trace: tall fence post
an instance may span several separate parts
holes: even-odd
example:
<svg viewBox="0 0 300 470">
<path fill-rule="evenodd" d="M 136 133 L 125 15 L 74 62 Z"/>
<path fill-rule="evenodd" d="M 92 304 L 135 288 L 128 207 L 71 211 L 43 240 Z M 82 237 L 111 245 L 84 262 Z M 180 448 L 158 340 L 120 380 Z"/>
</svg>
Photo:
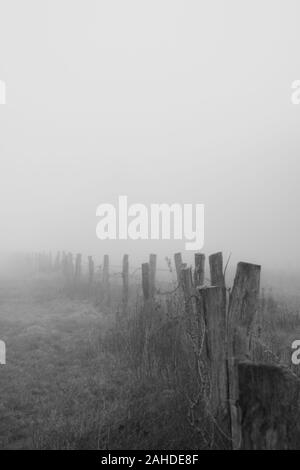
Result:
<svg viewBox="0 0 300 470">
<path fill-rule="evenodd" d="M 123 257 L 122 276 L 123 286 L 122 295 L 123 315 L 127 315 L 128 314 L 128 310 L 129 290 L 129 263 L 128 256 L 126 253 Z"/>
<path fill-rule="evenodd" d="M 227 361 L 226 313 L 226 288 L 217 286 L 215 287 L 206 287 L 199 290 L 199 295 L 202 301 L 201 303 L 205 326 L 206 361 L 210 382 L 210 400 L 211 412 L 216 419 L 223 432 L 230 436 L 230 419 L 228 401 L 228 384 Z"/>
<path fill-rule="evenodd" d="M 156 272 L 157 256 L 154 254 L 150 254 L 149 261 L 149 281 L 150 287 L 149 285 L 150 291 L 150 296 L 152 299 L 155 295 L 156 289 Z"/>
<path fill-rule="evenodd" d="M 239 394 L 238 385 L 238 362 L 250 358 L 250 350 L 251 326 L 257 310 L 258 303 L 261 267 L 257 265 L 240 262 L 238 264 L 233 286 L 229 301 L 228 316 L 228 327 L 227 331 L 228 339 L 228 360 L 229 382 L 229 396 L 231 419 L 231 429 L 233 445 L 234 450 L 240 448 L 241 444 L 241 423 L 239 414 L 238 403 Z"/>
<path fill-rule="evenodd" d="M 211 285 L 214 286 L 221 286 L 221 287 L 225 286 L 225 282 L 223 270 L 223 257 L 221 252 L 219 252 L 209 256 L 210 273 L 211 281 Z"/>
<path fill-rule="evenodd" d="M 195 264 L 194 277 L 194 281 L 195 287 L 203 286 L 205 282 L 205 255 L 201 253 L 195 253 Z"/>
</svg>

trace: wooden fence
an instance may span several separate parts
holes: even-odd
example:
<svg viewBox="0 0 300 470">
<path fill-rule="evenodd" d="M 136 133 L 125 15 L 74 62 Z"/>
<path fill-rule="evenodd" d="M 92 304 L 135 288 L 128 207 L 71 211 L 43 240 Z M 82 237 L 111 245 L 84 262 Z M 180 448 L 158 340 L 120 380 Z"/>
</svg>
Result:
<svg viewBox="0 0 300 470">
<path fill-rule="evenodd" d="M 195 268 L 187 267 L 180 253 L 176 253 L 174 257 L 177 283 L 176 289 L 183 299 L 185 312 L 189 324 L 195 336 L 203 340 L 202 357 L 209 375 L 210 389 L 208 404 L 209 410 L 218 427 L 228 438 L 231 449 L 292 449 L 300 446 L 300 384 L 299 380 L 288 368 L 251 361 L 253 344 L 253 325 L 258 308 L 261 266 L 242 262 L 238 263 L 232 289 L 226 288 L 222 252 L 209 255 L 210 283 L 205 276 L 205 256 L 201 253 L 195 253 Z M 54 263 L 50 254 L 38 254 L 31 257 L 37 270 L 41 272 L 54 271 L 61 272 L 68 281 L 77 284 L 83 275 L 82 256 L 78 253 L 74 263 L 73 254 L 64 252 L 55 256 Z M 157 267 L 157 257 L 152 253 L 148 261 L 141 265 L 141 284 L 144 301 L 147 306 L 155 301 L 155 297 L 161 293 L 156 287 Z M 137 268 L 130 275 L 128 255 L 124 255 L 120 274 L 122 279 L 122 314 L 126 317 L 129 313 L 129 291 L 131 275 L 137 273 Z M 111 308 L 111 282 L 109 256 L 105 254 L 102 267 L 102 281 L 106 307 Z M 93 258 L 88 256 L 88 285 L 92 287 L 95 277 L 95 265 Z"/>
</svg>

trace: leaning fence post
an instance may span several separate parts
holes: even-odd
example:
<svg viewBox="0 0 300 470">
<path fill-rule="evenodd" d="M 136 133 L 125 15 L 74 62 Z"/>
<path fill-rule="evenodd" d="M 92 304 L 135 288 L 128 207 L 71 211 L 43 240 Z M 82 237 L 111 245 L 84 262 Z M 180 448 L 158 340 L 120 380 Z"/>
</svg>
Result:
<svg viewBox="0 0 300 470">
<path fill-rule="evenodd" d="M 195 262 L 194 279 L 194 283 L 196 287 L 205 285 L 204 284 L 205 278 L 205 255 L 201 253 L 195 253 Z"/>
<path fill-rule="evenodd" d="M 251 326 L 257 310 L 258 302 L 261 266 L 257 265 L 240 262 L 238 264 L 233 286 L 229 301 L 228 316 L 228 361 L 229 383 L 229 394 L 233 448 L 238 449 L 241 444 L 241 433 L 239 412 L 237 404 L 239 396 L 238 383 L 238 369 L 237 371 L 238 362 L 249 358 L 250 350 Z"/>
<path fill-rule="evenodd" d="M 191 268 L 182 268 L 181 271 L 181 280 L 184 294 L 184 298 L 187 310 L 190 310 L 191 303 L 193 296 L 194 292 L 192 278 L 192 272 Z"/>
<path fill-rule="evenodd" d="M 128 256 L 126 253 L 123 257 L 122 277 L 123 283 L 122 301 L 123 309 L 123 314 L 127 314 L 128 313 L 128 309 L 129 289 L 129 265 Z"/>
<path fill-rule="evenodd" d="M 209 256 L 210 273 L 211 281 L 211 285 L 214 286 L 225 286 L 225 281 L 223 271 L 223 257 L 221 252 L 219 252 Z"/>
<path fill-rule="evenodd" d="M 150 297 L 150 270 L 149 263 L 143 263 L 142 266 L 142 285 L 144 301 L 148 301 Z"/>
<path fill-rule="evenodd" d="M 157 256 L 154 254 L 150 254 L 149 261 L 149 270 L 150 296 L 153 297 L 154 297 L 156 290 L 155 281 L 156 283 L 156 272 Z"/>
</svg>

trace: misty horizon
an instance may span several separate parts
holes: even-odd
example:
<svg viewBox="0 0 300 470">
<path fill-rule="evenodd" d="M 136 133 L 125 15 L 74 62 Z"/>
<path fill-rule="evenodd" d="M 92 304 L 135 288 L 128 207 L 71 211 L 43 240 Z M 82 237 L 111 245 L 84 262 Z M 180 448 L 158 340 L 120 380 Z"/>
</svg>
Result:
<svg viewBox="0 0 300 470">
<path fill-rule="evenodd" d="M 223 250 L 225 259 L 231 252 L 234 260 L 246 260 L 272 269 L 298 272 L 300 259 L 298 244 L 299 227 L 298 204 L 300 193 L 298 181 L 300 145 L 298 127 L 300 108 L 291 104 L 291 83 L 296 79 L 300 69 L 296 38 L 299 6 L 291 1 L 291 8 L 283 8 L 280 2 L 253 2 L 243 5 L 236 1 L 208 3 L 169 1 L 147 3 L 134 1 L 102 3 L 91 0 L 83 8 L 81 2 L 18 2 L 18 16 L 12 4 L 4 4 L 0 22 L 0 78 L 6 82 L 6 104 L 0 107 L 1 202 L 1 252 L 22 251 L 62 250 L 95 254 L 107 253 L 118 259 L 125 253 L 133 254 L 139 262 L 147 253 L 154 252 L 162 258 L 180 250 L 189 257 L 181 241 L 99 241 L 96 237 L 96 207 L 103 203 L 115 204 L 119 194 L 126 194 L 131 203 L 197 203 L 205 205 L 205 239 L 203 251 L 207 254 Z"/>
</svg>

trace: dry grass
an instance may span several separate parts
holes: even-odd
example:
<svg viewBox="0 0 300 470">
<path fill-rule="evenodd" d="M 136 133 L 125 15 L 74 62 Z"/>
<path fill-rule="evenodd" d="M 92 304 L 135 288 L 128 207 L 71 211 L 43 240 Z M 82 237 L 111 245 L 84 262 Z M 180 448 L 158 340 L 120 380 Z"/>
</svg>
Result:
<svg viewBox="0 0 300 470">
<path fill-rule="evenodd" d="M 88 299 L 87 286 L 83 285 L 78 289 L 62 288 L 61 278 L 46 278 L 27 282 L 2 284 L 0 307 L 0 325 L 1 337 L 7 344 L 7 365 L 1 368 L 1 396 L 0 449 L 196 449 L 228 446 L 228 440 L 218 433 L 207 411 L 206 376 L 201 364 L 198 347 L 187 326 L 182 299 L 178 292 L 161 298 L 158 302 L 143 307 L 136 288 L 131 294 L 131 313 L 127 319 L 115 314 L 119 307 L 121 293 L 119 286 L 112 290 L 113 312 L 104 309 L 97 288 L 93 293 L 91 303 Z M 271 363 L 277 357 L 288 362 L 286 352 L 294 339 L 300 338 L 300 321 L 298 303 L 290 305 L 285 301 L 268 297 L 261 304 L 255 327 L 254 357 Z"/>
</svg>

